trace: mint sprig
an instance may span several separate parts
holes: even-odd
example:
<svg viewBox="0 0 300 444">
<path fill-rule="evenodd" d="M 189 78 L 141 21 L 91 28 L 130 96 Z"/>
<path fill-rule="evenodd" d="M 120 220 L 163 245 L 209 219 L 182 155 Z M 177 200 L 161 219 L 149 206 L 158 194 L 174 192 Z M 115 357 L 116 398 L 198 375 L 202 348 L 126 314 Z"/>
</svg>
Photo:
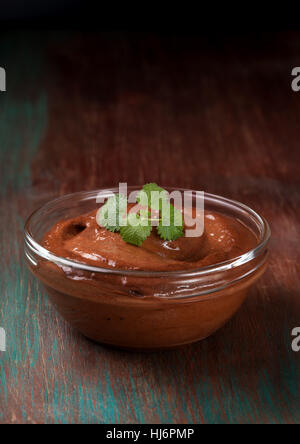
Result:
<svg viewBox="0 0 300 444">
<path fill-rule="evenodd" d="M 157 231 L 160 237 L 165 240 L 172 241 L 184 236 L 184 229 L 182 213 L 171 204 L 166 210 L 169 211 L 169 215 L 164 213 L 161 219 L 157 228 Z M 165 220 L 168 218 L 169 216 L 169 220 Z"/>
<path fill-rule="evenodd" d="M 120 231 L 120 222 L 126 211 L 127 207 L 127 199 L 124 195 L 114 194 L 113 196 L 109 197 L 105 204 L 102 206 L 97 214 L 97 223 L 112 232 Z"/>
<path fill-rule="evenodd" d="M 138 193 L 137 198 L 137 202 L 142 206 L 147 206 L 156 211 L 161 210 L 163 201 L 167 201 L 167 194 L 166 190 L 165 190 L 154 183 L 150 183 L 143 186 L 142 190 Z M 157 197 L 154 200 L 153 197 Z"/>
<path fill-rule="evenodd" d="M 152 227 L 150 223 L 145 224 L 145 221 L 138 215 L 129 213 L 127 217 L 127 225 L 120 227 L 120 233 L 122 238 L 125 242 L 130 243 L 134 245 L 139 246 L 144 242 L 151 233 Z"/>
<path fill-rule="evenodd" d="M 163 240 L 172 241 L 184 236 L 184 222 L 181 212 L 171 204 L 168 198 L 168 192 L 154 183 L 150 183 L 143 186 L 142 190 L 138 193 L 137 198 L 140 208 L 137 213 L 127 213 L 127 198 L 122 195 L 116 194 L 108 199 L 98 212 L 96 217 L 97 223 L 112 232 L 119 232 L 123 240 L 128 243 L 139 246 L 149 237 L 153 229 L 152 222 L 155 221 L 157 225 L 156 229 L 158 234 Z M 151 218 L 153 209 L 156 214 L 153 220 Z M 124 223 L 120 224 L 122 218 L 124 218 Z"/>
</svg>

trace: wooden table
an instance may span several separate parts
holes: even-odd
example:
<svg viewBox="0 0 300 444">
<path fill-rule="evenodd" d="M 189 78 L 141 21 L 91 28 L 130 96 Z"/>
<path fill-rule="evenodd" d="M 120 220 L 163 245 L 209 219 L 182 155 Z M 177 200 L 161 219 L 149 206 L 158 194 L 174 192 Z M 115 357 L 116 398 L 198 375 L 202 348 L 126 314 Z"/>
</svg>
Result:
<svg viewBox="0 0 300 444">
<path fill-rule="evenodd" d="M 299 386 L 300 354 L 291 350 L 291 330 L 300 325 L 300 155 L 299 140 L 300 118 L 300 94 L 291 90 L 291 69 L 299 65 L 300 33 L 205 36 L 109 33 L 105 34 L 70 32 L 5 32 L 0 37 L 0 63 L 7 71 L 7 92 L 0 94 L 0 251 L 1 286 L 0 327 L 6 328 L 7 352 L 0 352 L 0 423 L 11 423 L 296 423 L 300 422 Z M 171 352 L 144 354 L 115 351 L 90 342 L 68 326 L 49 303 L 44 291 L 25 268 L 22 251 L 22 233 L 24 220 L 33 209 L 53 197 L 71 192 L 115 185 L 123 181 L 133 185 L 153 181 L 163 185 L 178 186 L 207 191 L 239 200 L 251 206 L 269 220 L 272 231 L 270 266 L 235 318 L 219 332 L 205 341 Z"/>
</svg>

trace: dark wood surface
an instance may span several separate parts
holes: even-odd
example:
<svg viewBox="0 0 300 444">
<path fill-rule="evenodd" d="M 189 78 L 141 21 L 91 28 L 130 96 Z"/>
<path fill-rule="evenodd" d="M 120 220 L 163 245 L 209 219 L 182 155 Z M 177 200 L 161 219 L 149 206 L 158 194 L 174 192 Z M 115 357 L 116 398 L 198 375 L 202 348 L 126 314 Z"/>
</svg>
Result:
<svg viewBox="0 0 300 444">
<path fill-rule="evenodd" d="M 217 36 L 137 34 L 81 34 L 77 32 L 36 33 L 6 32 L 0 37 L 0 65 L 7 69 L 7 93 L 0 93 L 0 292 L 0 324 L 7 332 L 7 352 L 0 352 L 0 423 L 49 423 L 165 423 L 300 423 L 299 387 L 300 354 L 291 350 L 291 330 L 300 324 L 300 155 L 299 140 L 300 118 L 300 94 L 291 90 L 291 69 L 299 65 L 300 33 Z M 25 267 L 22 252 L 22 232 L 24 220 L 33 209 L 53 197 L 71 192 L 115 185 L 124 181 L 134 185 L 154 181 L 160 184 L 203 190 L 239 200 L 252 207 L 268 219 L 272 230 L 270 264 L 267 272 L 251 292 L 247 301 L 232 321 L 213 336 L 202 342 L 175 351 L 150 354 L 129 353 L 108 349 L 90 342 L 68 326 L 49 303 L 44 292 Z"/>
</svg>

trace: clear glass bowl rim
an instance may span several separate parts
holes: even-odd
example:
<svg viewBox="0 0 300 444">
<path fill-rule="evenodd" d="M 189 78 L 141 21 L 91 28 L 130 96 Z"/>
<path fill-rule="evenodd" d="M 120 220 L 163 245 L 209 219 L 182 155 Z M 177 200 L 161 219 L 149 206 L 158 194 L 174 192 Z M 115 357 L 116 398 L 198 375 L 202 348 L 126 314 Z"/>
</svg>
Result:
<svg viewBox="0 0 300 444">
<path fill-rule="evenodd" d="M 41 206 L 31 213 L 25 223 L 24 232 L 25 245 L 38 256 L 43 259 L 48 260 L 60 266 L 66 267 L 70 267 L 81 270 L 97 273 L 113 274 L 142 277 L 193 276 L 204 276 L 213 273 L 224 272 L 251 262 L 264 252 L 270 238 L 271 232 L 268 222 L 255 211 L 243 203 L 217 195 L 209 193 L 204 193 L 205 200 L 212 200 L 220 203 L 227 204 L 245 211 L 255 219 L 261 230 L 261 235 L 257 246 L 241 255 L 231 259 L 208 266 L 195 269 L 170 271 L 125 270 L 123 269 L 114 269 L 92 266 L 55 255 L 45 248 L 36 240 L 35 240 L 30 227 L 32 219 L 48 205 L 58 203 L 73 196 L 74 198 L 87 200 L 97 196 L 99 192 L 106 192 L 111 191 L 115 193 L 118 192 L 118 188 L 110 187 L 89 191 L 83 191 L 67 194 L 51 200 Z M 168 190 L 177 190 L 183 192 L 195 192 L 195 190 L 171 187 L 162 187 Z M 128 191 L 134 191 L 142 188 L 142 186 L 127 186 Z"/>
</svg>

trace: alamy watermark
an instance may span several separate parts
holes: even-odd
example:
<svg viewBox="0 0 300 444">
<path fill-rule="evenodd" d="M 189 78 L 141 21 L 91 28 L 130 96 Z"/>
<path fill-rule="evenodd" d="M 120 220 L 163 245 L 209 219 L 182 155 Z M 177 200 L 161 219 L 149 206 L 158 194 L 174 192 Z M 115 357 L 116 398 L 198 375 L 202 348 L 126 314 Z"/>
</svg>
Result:
<svg viewBox="0 0 300 444">
<path fill-rule="evenodd" d="M 170 227 L 170 205 L 168 205 L 171 201 L 177 211 L 182 214 L 184 220 L 185 230 L 185 237 L 198 237 L 202 235 L 204 231 L 204 192 L 200 191 L 184 190 L 186 191 L 174 190 L 170 192 L 165 190 L 159 191 L 151 191 L 150 196 L 142 190 L 136 190 L 128 193 L 127 183 L 119 183 L 118 195 L 127 197 L 125 213 L 123 214 L 117 214 L 113 206 L 111 210 L 111 215 L 108 211 L 107 219 L 115 224 L 118 216 L 118 223 L 120 227 L 127 225 L 128 219 L 123 215 L 127 214 L 136 215 L 136 220 L 130 219 L 130 225 L 137 225 L 142 222 L 138 218 L 138 212 L 143 208 L 151 207 L 151 215 L 150 220 L 152 226 L 157 226 L 159 221 L 163 226 Z M 107 198 L 116 195 L 113 191 L 108 190 L 103 192 L 99 192 L 96 199 L 96 203 L 104 203 Z M 181 218 L 174 218 L 173 224 L 178 226 L 183 223 Z M 128 210 L 127 206 L 127 202 L 134 205 Z M 137 204 L 137 196 L 138 192 L 140 198 Z M 148 223 L 149 219 L 145 219 L 144 224 Z M 98 211 L 98 215 L 101 209 L 101 207 Z M 156 210 L 161 207 L 160 211 Z M 151 199 L 151 206 L 149 201 Z"/>
<path fill-rule="evenodd" d="M 4 68 L 2 67 L 0 67 L 0 92 L 5 92 L 6 90 L 6 72 Z"/>
<path fill-rule="evenodd" d="M 300 327 L 296 327 L 292 330 L 291 335 L 296 338 L 292 341 L 292 350 L 295 352 L 299 352 L 300 350 Z"/>
<path fill-rule="evenodd" d="M 294 78 L 292 81 L 291 86 L 292 90 L 295 92 L 296 92 L 300 91 L 300 67 L 294 67 L 291 74 Z"/>
<path fill-rule="evenodd" d="M 6 333 L 4 329 L 0 327 L 0 352 L 5 352 L 6 350 Z"/>
</svg>

